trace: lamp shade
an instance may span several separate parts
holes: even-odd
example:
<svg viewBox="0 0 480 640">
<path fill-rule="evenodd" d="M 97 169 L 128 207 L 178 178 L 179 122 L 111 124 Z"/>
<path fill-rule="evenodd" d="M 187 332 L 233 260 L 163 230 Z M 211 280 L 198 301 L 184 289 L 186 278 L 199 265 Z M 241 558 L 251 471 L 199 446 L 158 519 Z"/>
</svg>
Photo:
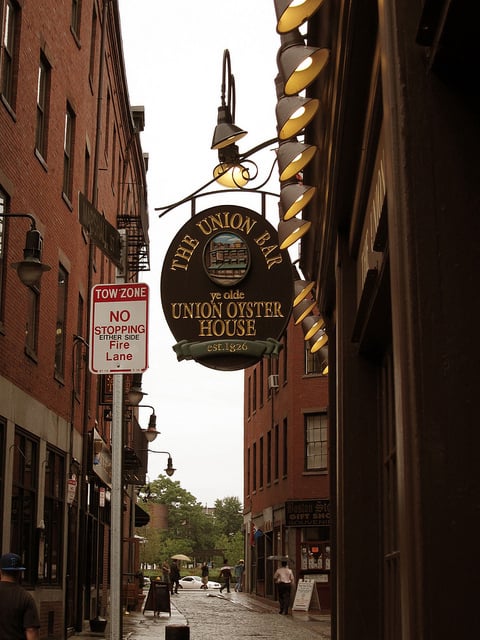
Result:
<svg viewBox="0 0 480 640">
<path fill-rule="evenodd" d="M 247 131 L 241 129 L 233 123 L 229 108 L 225 106 L 218 107 L 218 118 L 213 137 L 211 149 L 221 149 L 235 143 L 235 142 L 244 137 L 247 133 Z"/>
<path fill-rule="evenodd" d="M 277 62 L 279 71 L 284 83 L 284 91 L 286 96 L 291 96 L 299 93 L 312 83 L 323 69 L 328 61 L 330 54 L 329 48 L 325 47 L 312 47 L 304 45 L 304 39 L 297 30 L 286 35 L 282 36 L 282 45 L 277 56 Z"/>
<path fill-rule="evenodd" d="M 309 341 L 315 334 L 325 328 L 325 323 L 324 319 L 320 316 L 307 316 L 302 322 L 302 328 L 304 332 L 304 337 L 305 341 Z"/>
<path fill-rule="evenodd" d="M 293 306 L 296 306 L 311 293 L 315 285 L 315 281 L 295 280 L 294 283 L 294 296 Z"/>
<path fill-rule="evenodd" d="M 295 325 L 301 324 L 304 319 L 312 312 L 316 305 L 316 301 L 312 299 L 304 299 L 293 307 L 293 312 L 292 310 Z"/>
<path fill-rule="evenodd" d="M 27 286 L 31 286 L 35 285 L 39 282 L 43 272 L 50 270 L 51 266 L 41 263 L 42 237 L 40 233 L 37 229 L 31 229 L 26 234 L 25 246 L 23 252 L 23 261 L 12 263 L 10 266 L 16 270 L 21 282 Z"/>
<path fill-rule="evenodd" d="M 314 13 L 322 4 L 324 0 L 274 0 L 277 20 L 277 26 L 276 28 L 278 33 L 286 33 L 298 27 L 311 17 Z"/>
<path fill-rule="evenodd" d="M 277 154 L 280 181 L 284 182 L 292 178 L 297 174 L 302 171 L 304 167 L 308 164 L 315 154 L 317 150 L 316 146 L 302 143 L 295 141 L 288 141 L 280 143 Z"/>
<path fill-rule="evenodd" d="M 317 351 L 318 357 L 320 361 L 320 371 L 321 375 L 327 375 L 329 367 L 328 366 L 328 345 L 325 345 L 322 347 Z"/>
<path fill-rule="evenodd" d="M 310 201 L 316 193 L 316 188 L 311 186 L 305 185 L 296 182 L 294 183 L 290 183 L 281 188 L 280 195 L 280 204 L 279 202 L 280 215 L 283 220 L 288 220 L 292 218 L 304 208 Z"/>
<path fill-rule="evenodd" d="M 148 443 L 149 442 L 153 442 L 156 438 L 159 433 L 156 428 L 156 415 L 154 411 L 150 416 L 148 428 L 145 430 L 143 432 Z"/>
<path fill-rule="evenodd" d="M 311 222 L 306 220 L 295 218 L 291 218 L 293 219 L 280 221 L 278 228 L 279 247 L 281 250 L 286 249 L 302 237 L 311 228 Z"/>
<path fill-rule="evenodd" d="M 311 122 L 317 111 L 320 103 L 318 99 L 295 96 L 285 96 L 279 100 L 276 106 L 276 113 L 278 136 L 279 140 L 286 140 L 297 135 Z"/>
<path fill-rule="evenodd" d="M 321 348 L 328 343 L 328 337 L 325 331 L 321 330 L 314 335 L 309 341 L 309 345 L 310 347 L 311 353 L 315 353 L 321 349 Z"/>
</svg>

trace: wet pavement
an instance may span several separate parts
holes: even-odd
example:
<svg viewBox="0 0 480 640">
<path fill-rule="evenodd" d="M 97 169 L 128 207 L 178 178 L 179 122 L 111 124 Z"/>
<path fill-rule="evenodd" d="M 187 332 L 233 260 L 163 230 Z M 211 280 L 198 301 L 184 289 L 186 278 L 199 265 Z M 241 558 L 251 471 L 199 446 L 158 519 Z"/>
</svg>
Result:
<svg viewBox="0 0 480 640">
<path fill-rule="evenodd" d="M 244 593 L 221 594 L 211 591 L 207 594 L 202 591 L 184 591 L 171 597 L 171 614 L 163 613 L 155 617 L 152 611 L 123 614 L 123 640 L 188 640 L 235 640 L 245 638 L 251 638 L 301 640 L 330 640 L 330 616 L 317 611 L 301 612 L 294 612 L 288 615 L 279 615 L 277 603 Z M 86 631 L 75 636 L 84 640 L 110 638 L 108 623 L 105 633 L 98 634 Z M 178 628 L 165 629 L 169 626 Z"/>
</svg>

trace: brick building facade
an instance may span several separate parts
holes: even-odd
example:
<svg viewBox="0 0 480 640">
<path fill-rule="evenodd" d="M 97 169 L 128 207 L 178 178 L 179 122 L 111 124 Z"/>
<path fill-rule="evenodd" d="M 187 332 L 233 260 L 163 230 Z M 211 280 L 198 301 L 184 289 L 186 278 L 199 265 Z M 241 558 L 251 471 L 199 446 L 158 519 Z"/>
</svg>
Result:
<svg viewBox="0 0 480 640">
<path fill-rule="evenodd" d="M 246 535 L 246 568 L 245 577 L 246 589 L 259 595 L 271 598 L 275 597 L 273 574 L 278 565 L 277 558 L 287 556 L 297 579 L 307 576 L 315 579 L 322 609 L 330 609 L 330 549 L 328 406 L 328 377 L 320 373 L 320 360 L 307 349 L 302 329 L 291 320 L 282 342 L 283 347 L 277 359 L 265 359 L 245 371 L 244 395 L 244 524 Z"/>
<path fill-rule="evenodd" d="M 100 441 L 108 459 L 110 426 L 105 409 L 109 403 L 107 379 L 90 374 L 87 367 L 90 293 L 93 284 L 114 282 L 118 269 L 125 280 L 136 281 L 140 271 L 148 269 L 148 220 L 146 190 L 146 163 L 140 142 L 144 110 L 130 106 L 123 57 L 117 0 L 53 1 L 1 0 L 0 111 L 0 497 L 2 513 L 1 550 L 19 552 L 27 566 L 24 583 L 34 593 L 42 618 L 41 637 L 61 638 L 69 628 L 81 629 L 85 620 L 105 611 L 108 588 L 109 501 L 104 501 L 110 481 L 93 462 L 95 441 Z M 24 286 L 10 264 L 21 260 L 26 234 L 33 222 L 43 239 L 41 262 L 49 266 L 39 283 Z M 134 414 L 125 420 L 125 443 L 131 445 L 141 433 Z M 125 567 L 131 554 L 125 549 Z M 125 375 L 125 391 L 130 382 Z"/>
</svg>

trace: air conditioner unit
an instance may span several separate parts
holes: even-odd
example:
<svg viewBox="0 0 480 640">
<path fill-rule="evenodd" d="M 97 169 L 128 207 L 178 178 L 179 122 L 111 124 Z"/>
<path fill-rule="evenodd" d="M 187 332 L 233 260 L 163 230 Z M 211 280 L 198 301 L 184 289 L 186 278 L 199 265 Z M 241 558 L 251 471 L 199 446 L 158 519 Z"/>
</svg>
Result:
<svg viewBox="0 0 480 640">
<path fill-rule="evenodd" d="M 269 390 L 274 389 L 278 389 L 279 387 L 279 378 L 278 374 L 273 374 L 268 376 L 268 388 Z"/>
</svg>

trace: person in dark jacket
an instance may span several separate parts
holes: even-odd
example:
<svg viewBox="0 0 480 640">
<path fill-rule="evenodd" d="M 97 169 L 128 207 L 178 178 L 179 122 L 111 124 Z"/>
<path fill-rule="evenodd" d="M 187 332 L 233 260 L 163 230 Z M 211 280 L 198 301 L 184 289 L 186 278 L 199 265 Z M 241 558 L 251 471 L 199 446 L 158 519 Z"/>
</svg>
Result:
<svg viewBox="0 0 480 640">
<path fill-rule="evenodd" d="M 11 640 L 38 640 L 39 636 L 40 621 L 37 607 L 32 595 L 23 588 L 20 584 L 21 575 L 25 568 L 22 564 L 20 556 L 13 553 L 7 553 L 0 557 L 0 638 Z"/>
<path fill-rule="evenodd" d="M 177 560 L 174 559 L 170 566 L 170 590 L 171 594 L 178 594 L 179 583 L 180 577 L 180 573 L 178 565 Z"/>
<path fill-rule="evenodd" d="M 201 576 L 202 584 L 201 589 L 208 589 L 209 569 L 208 565 L 205 561 L 202 565 L 201 570 Z"/>
<path fill-rule="evenodd" d="M 220 578 L 224 580 L 222 586 L 220 589 L 220 593 L 222 593 L 223 589 L 227 589 L 227 593 L 230 593 L 230 582 L 232 575 L 231 567 L 227 565 L 228 563 L 227 559 L 224 559 L 224 565 L 220 571 Z"/>
</svg>

